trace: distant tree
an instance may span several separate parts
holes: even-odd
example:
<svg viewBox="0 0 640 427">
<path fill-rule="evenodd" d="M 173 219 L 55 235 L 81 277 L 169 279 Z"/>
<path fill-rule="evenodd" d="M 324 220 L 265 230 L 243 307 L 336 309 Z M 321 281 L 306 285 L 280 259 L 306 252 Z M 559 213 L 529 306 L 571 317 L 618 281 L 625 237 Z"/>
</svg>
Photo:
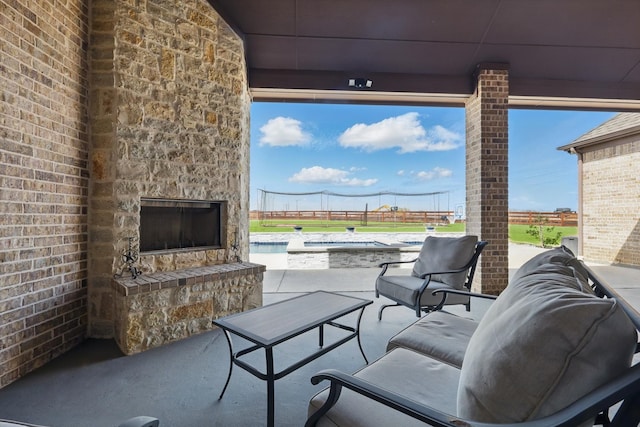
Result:
<svg viewBox="0 0 640 427">
<path fill-rule="evenodd" d="M 560 242 L 563 233 L 559 231 L 554 233 L 556 227 L 548 225 L 548 219 L 539 214 L 535 217 L 534 224 L 529 225 L 529 229 L 525 232 L 540 241 L 540 246 L 547 248 L 548 247 L 557 246 Z"/>
</svg>

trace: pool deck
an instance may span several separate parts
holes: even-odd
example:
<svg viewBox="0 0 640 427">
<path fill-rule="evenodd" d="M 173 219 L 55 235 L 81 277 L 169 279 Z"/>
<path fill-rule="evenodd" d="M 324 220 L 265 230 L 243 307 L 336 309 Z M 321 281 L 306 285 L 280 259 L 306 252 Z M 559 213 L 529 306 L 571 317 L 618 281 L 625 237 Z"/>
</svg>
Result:
<svg viewBox="0 0 640 427">
<path fill-rule="evenodd" d="M 264 294 L 279 293 L 298 293 L 319 290 L 346 292 L 372 292 L 376 277 L 379 272 L 378 268 L 295 269 L 287 268 L 287 253 L 279 254 L 250 254 L 250 261 L 259 264 L 265 265 L 267 269 L 264 274 L 263 289 Z M 615 265 L 599 264 L 587 262 L 590 267 L 613 287 L 628 301 L 635 307 L 640 308 L 640 268 Z M 509 243 L 509 264 L 510 276 L 525 262 L 545 249 L 529 245 Z"/>
</svg>

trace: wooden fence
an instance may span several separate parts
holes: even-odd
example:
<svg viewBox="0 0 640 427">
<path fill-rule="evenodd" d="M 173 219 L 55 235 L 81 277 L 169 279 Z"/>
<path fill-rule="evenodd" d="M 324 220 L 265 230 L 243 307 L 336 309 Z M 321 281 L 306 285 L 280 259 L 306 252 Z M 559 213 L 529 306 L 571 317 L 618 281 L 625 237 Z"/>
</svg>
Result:
<svg viewBox="0 0 640 427">
<path fill-rule="evenodd" d="M 271 222 L 281 221 L 285 223 L 302 220 L 345 221 L 362 224 L 370 222 L 422 223 L 427 224 L 439 224 L 451 222 L 454 218 L 452 211 L 402 211 L 398 211 L 370 212 L 358 211 L 250 211 L 250 219 Z M 549 212 L 511 211 L 509 215 L 509 223 L 529 225 L 542 223 L 551 226 L 577 226 L 577 214 L 573 212 Z"/>
<path fill-rule="evenodd" d="M 527 225 L 536 224 L 540 224 L 540 223 L 551 226 L 577 226 L 578 220 L 577 212 L 543 212 L 521 211 L 513 211 L 509 213 L 509 224 L 523 224 Z"/>
</svg>

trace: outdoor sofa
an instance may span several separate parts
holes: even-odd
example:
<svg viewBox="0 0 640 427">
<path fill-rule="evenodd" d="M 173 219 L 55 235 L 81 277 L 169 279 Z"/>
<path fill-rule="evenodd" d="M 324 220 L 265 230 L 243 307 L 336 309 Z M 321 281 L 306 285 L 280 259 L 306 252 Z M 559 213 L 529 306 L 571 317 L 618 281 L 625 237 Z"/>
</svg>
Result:
<svg viewBox="0 0 640 427">
<path fill-rule="evenodd" d="M 493 303 L 479 322 L 442 311 L 429 313 L 389 340 L 387 353 L 353 375 L 334 370 L 325 370 L 312 377 L 312 384 L 330 381 L 330 387 L 313 396 L 309 404 L 307 426 L 468 426 L 515 425 L 532 427 L 593 425 L 636 426 L 640 421 L 640 362 L 633 355 L 639 352 L 638 337 L 640 314 L 563 246 L 537 255 L 519 269 L 503 292 Z"/>
</svg>

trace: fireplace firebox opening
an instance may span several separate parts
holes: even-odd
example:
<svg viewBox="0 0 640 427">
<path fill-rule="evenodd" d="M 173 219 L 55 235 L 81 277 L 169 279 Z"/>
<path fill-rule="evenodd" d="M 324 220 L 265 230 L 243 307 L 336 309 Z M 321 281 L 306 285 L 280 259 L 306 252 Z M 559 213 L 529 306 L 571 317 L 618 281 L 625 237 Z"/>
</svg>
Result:
<svg viewBox="0 0 640 427">
<path fill-rule="evenodd" d="M 203 248 L 222 248 L 225 243 L 222 238 L 225 227 L 225 220 L 226 202 L 218 201 L 153 199 L 144 198 L 141 201 L 139 239 L 140 252 Z"/>
</svg>

